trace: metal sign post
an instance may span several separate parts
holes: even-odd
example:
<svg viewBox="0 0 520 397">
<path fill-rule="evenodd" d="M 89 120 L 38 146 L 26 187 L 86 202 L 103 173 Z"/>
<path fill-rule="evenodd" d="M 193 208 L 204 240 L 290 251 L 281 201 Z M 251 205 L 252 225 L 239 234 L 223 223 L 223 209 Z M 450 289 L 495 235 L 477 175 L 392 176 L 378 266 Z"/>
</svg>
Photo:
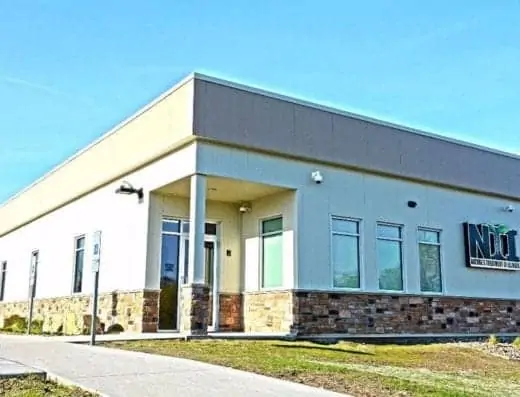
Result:
<svg viewBox="0 0 520 397">
<path fill-rule="evenodd" d="M 30 336 L 32 327 L 34 304 L 34 300 L 36 288 L 37 272 L 38 258 L 39 254 L 38 251 L 34 251 L 31 255 L 30 280 L 29 278 L 29 315 L 26 333 Z"/>
<path fill-rule="evenodd" d="M 98 297 L 99 277 L 99 273 L 101 253 L 101 231 L 95 231 L 93 238 L 92 270 L 94 278 L 94 280 L 92 311 L 91 328 L 90 333 L 91 333 L 90 343 L 91 347 L 95 345 L 95 340 L 97 328 L 97 305 Z"/>
</svg>

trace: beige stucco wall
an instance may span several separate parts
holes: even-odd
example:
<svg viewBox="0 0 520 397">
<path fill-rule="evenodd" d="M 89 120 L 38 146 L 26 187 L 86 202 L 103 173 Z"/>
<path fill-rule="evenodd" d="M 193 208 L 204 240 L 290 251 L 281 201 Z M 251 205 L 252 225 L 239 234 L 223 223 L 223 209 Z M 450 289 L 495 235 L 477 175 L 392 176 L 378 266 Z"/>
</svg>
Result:
<svg viewBox="0 0 520 397">
<path fill-rule="evenodd" d="M 190 145 L 124 177 L 137 187 L 143 187 L 145 194 L 143 202 L 139 203 L 136 196 L 130 196 L 114 194 L 119 182 L 114 182 L 92 192 L 0 238 L 0 261 L 7 261 L 7 275 L 5 288 L 5 301 L 27 300 L 31 251 L 37 249 L 40 253 L 36 298 L 48 298 L 71 295 L 72 290 L 74 255 L 74 237 L 80 235 L 85 235 L 86 239 L 83 285 L 83 293 L 91 293 L 93 284 L 91 266 L 93 233 L 99 229 L 102 233 L 102 245 L 100 279 L 100 292 L 139 290 L 144 289 L 147 254 L 147 238 L 150 201 L 148 192 L 174 180 L 183 178 L 195 172 L 196 146 Z"/>
<path fill-rule="evenodd" d="M 220 269 L 219 276 L 220 292 L 227 293 L 240 292 L 242 276 L 240 264 L 240 231 L 238 206 L 230 203 L 207 201 L 206 216 L 208 221 L 220 223 L 220 244 L 219 259 Z M 181 219 L 189 219 L 189 198 L 151 194 L 151 200 L 148 242 L 148 250 L 146 288 L 158 290 L 160 278 L 161 222 L 162 217 L 173 217 Z M 231 256 L 226 255 L 226 250 L 231 250 Z"/>
<path fill-rule="evenodd" d="M 441 255 L 443 286 L 443 296 L 507 299 L 517 299 L 520 280 L 520 272 L 467 268 L 465 264 L 464 236 L 462 222 L 503 224 L 517 230 L 520 223 L 520 211 L 507 212 L 503 209 L 510 204 L 516 208 L 520 207 L 520 200 L 508 200 L 373 175 L 330 166 L 321 165 L 226 147 L 205 144 L 199 145 L 197 167 L 198 172 L 263 183 L 297 188 L 296 204 L 293 214 L 297 214 L 296 231 L 297 248 L 295 261 L 297 265 L 296 287 L 301 289 L 332 290 L 332 280 L 330 222 L 331 215 L 355 218 L 361 220 L 361 277 L 362 291 L 379 293 L 376 242 L 376 222 L 384 222 L 401 225 L 403 229 L 403 273 L 405 294 L 421 294 L 417 227 L 425 227 L 439 230 L 441 234 Z M 254 265 L 258 257 L 254 252 L 259 251 L 253 240 L 247 263 Z M 324 178 L 323 183 L 317 184 L 312 181 L 311 174 L 316 169 L 320 170 Z M 246 273 L 246 278 L 253 288 L 257 283 L 257 272 Z M 417 202 L 417 208 L 409 208 L 407 203 L 410 199 Z"/>
<path fill-rule="evenodd" d="M 104 138 L 93 144 L 70 161 L 64 164 L 17 196 L 0 207 L 0 236 L 21 225 L 126 173 L 131 171 L 140 165 L 152 160 L 170 151 L 185 139 L 192 135 L 193 115 L 193 80 L 185 83 L 158 100 L 153 106 L 146 109 L 137 117 L 133 116 L 116 128 Z M 71 134 L 75 130 L 71 125 Z"/>
</svg>

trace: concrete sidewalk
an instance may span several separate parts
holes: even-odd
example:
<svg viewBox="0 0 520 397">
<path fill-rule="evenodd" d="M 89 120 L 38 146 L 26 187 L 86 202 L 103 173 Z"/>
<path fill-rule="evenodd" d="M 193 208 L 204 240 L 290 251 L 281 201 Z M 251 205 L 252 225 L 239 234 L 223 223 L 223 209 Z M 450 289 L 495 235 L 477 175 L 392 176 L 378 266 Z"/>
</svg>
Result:
<svg viewBox="0 0 520 397">
<path fill-rule="evenodd" d="M 203 337 L 194 336 L 188 337 L 179 333 L 175 332 L 141 333 L 129 333 L 105 334 L 96 335 L 96 342 L 121 341 L 156 340 L 174 340 L 195 339 L 236 340 L 274 340 L 291 339 L 287 333 L 249 333 L 227 332 L 220 332 L 210 333 Z M 90 335 L 78 335 L 68 336 L 70 335 L 54 336 L 30 335 L 31 341 L 46 341 L 80 343 L 90 343 Z M 27 336 L 24 335 L 5 335 L 18 338 Z"/>
<path fill-rule="evenodd" d="M 33 368 L 27 366 L 13 361 L 4 359 L 0 357 L 0 378 L 9 378 L 31 376 L 35 376 L 40 377 L 44 380 L 46 377 L 46 372 Z"/>
<path fill-rule="evenodd" d="M 148 354 L 59 342 L 32 337 L 0 335 L 0 356 L 47 372 L 49 376 L 65 380 L 110 397 L 164 397 L 179 393 L 188 397 L 199 397 L 210 395 L 214 397 L 246 396 L 323 397 L 346 396 L 344 395 L 258 375 L 194 361 Z"/>
</svg>

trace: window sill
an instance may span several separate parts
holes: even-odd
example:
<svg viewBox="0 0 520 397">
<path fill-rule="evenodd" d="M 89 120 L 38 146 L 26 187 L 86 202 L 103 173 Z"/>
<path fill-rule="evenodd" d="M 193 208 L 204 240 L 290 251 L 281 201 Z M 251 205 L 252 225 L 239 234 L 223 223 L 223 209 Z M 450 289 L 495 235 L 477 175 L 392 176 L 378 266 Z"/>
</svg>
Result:
<svg viewBox="0 0 520 397">
<path fill-rule="evenodd" d="M 403 290 L 383 290 L 377 289 L 379 290 L 372 291 L 370 292 L 374 294 L 393 295 L 400 295 L 405 296 L 416 295 L 416 293 L 411 292 Z"/>
<path fill-rule="evenodd" d="M 256 291 L 260 292 L 281 291 L 286 291 L 294 288 L 290 287 L 280 286 L 282 287 L 261 287 Z"/>
<path fill-rule="evenodd" d="M 332 286 L 331 289 L 331 291 L 344 292 L 368 292 L 363 288 L 359 287 L 355 288 L 351 287 L 336 287 Z"/>
<path fill-rule="evenodd" d="M 406 296 L 429 297 L 429 296 L 436 297 L 440 297 L 445 296 L 447 295 L 443 292 L 439 293 L 435 292 L 414 291 L 404 290 L 394 291 L 396 290 L 377 290 L 373 291 L 365 291 L 365 292 L 373 294 L 377 294 Z"/>
<path fill-rule="evenodd" d="M 420 291 L 416 293 L 419 295 L 430 296 L 444 296 L 445 294 L 444 292 L 440 292 L 424 291 Z"/>
</svg>

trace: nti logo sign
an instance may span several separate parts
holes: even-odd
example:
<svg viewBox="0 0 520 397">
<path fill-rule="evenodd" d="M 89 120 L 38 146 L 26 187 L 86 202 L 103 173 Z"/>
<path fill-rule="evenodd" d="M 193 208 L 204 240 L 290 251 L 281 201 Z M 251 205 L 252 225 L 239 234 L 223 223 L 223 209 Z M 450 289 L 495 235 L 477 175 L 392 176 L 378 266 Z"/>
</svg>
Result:
<svg viewBox="0 0 520 397">
<path fill-rule="evenodd" d="M 502 225 L 479 224 L 463 223 L 464 231 L 466 255 L 466 266 L 472 267 L 508 270 L 520 270 L 520 259 L 517 255 L 516 240 L 517 231 L 508 228 Z"/>
</svg>

